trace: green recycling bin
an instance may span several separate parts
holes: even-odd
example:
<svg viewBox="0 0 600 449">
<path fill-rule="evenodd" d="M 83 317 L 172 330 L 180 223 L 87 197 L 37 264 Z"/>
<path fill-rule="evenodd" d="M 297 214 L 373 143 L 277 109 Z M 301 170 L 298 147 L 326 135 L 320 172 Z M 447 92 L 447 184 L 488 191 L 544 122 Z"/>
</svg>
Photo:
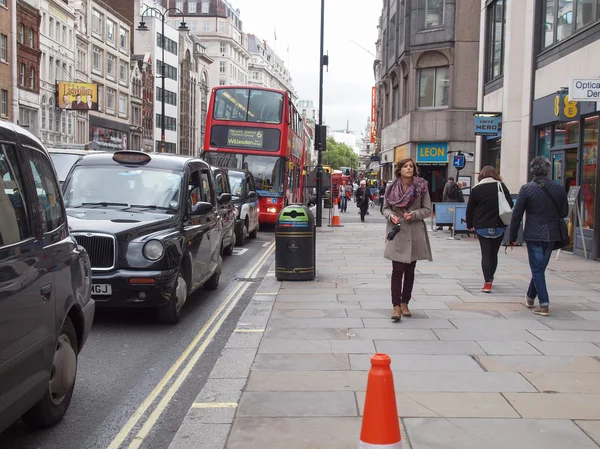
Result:
<svg viewBox="0 0 600 449">
<path fill-rule="evenodd" d="M 275 232 L 276 247 L 275 256 L 275 273 L 278 281 L 303 281 L 314 280 L 316 275 L 316 251 L 316 232 L 314 215 L 307 207 L 300 205 L 289 205 L 281 211 L 276 221 Z"/>
</svg>

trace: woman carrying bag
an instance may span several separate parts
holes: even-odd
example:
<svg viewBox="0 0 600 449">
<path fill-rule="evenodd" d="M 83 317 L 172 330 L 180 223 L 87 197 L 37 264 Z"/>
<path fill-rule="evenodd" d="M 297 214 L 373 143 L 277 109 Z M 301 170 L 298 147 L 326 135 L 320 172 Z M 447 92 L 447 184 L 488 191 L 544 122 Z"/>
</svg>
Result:
<svg viewBox="0 0 600 449">
<path fill-rule="evenodd" d="M 506 227 L 510 222 L 512 211 L 512 199 L 510 193 L 495 168 L 491 166 L 486 166 L 481 169 L 478 178 L 479 183 L 472 189 L 466 212 L 467 227 L 469 231 L 476 231 L 481 249 L 481 263 L 484 279 L 484 284 L 481 291 L 485 293 L 491 293 L 494 277 L 498 264 L 498 252 L 502 243 Z"/>
<path fill-rule="evenodd" d="M 416 165 L 412 159 L 408 158 L 398 162 L 395 171 L 396 180 L 386 189 L 384 201 L 383 213 L 387 221 L 387 235 L 384 258 L 392 261 L 391 293 L 393 306 L 392 321 L 400 321 L 402 316 L 410 317 L 411 313 L 408 306 L 412 293 L 414 283 L 416 263 L 419 260 L 432 260 L 431 249 L 426 225 L 424 220 L 431 215 L 432 208 L 427 181 L 416 175 Z"/>
</svg>

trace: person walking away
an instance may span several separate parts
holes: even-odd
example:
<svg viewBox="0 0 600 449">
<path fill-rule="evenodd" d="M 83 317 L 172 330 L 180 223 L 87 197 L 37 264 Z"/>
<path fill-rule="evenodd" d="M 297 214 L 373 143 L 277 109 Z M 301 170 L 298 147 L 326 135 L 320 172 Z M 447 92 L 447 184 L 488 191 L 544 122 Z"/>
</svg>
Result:
<svg viewBox="0 0 600 449">
<path fill-rule="evenodd" d="M 481 169 L 478 178 L 478 184 L 473 188 L 467 205 L 466 216 L 466 224 L 469 231 L 476 230 L 481 250 L 481 264 L 484 280 L 484 284 L 481 291 L 485 293 L 491 293 L 494 277 L 498 264 L 498 252 L 501 246 L 506 227 L 499 215 L 498 196 L 499 188 L 501 188 L 508 202 L 512 206 L 513 202 L 509 192 L 495 168 L 491 166 L 486 166 Z"/>
<path fill-rule="evenodd" d="M 338 198 L 339 196 L 340 211 L 342 212 L 346 212 L 347 208 L 347 202 L 346 189 L 347 191 L 348 187 L 346 184 L 346 180 L 342 180 L 342 182 L 339 187 L 339 193 Z"/>
<path fill-rule="evenodd" d="M 384 199 L 386 188 L 387 183 L 386 181 L 382 181 L 379 190 L 379 197 L 380 209 L 380 213 L 383 214 Z"/>
<path fill-rule="evenodd" d="M 460 187 L 455 181 L 453 177 L 449 177 L 447 183 L 445 184 L 442 197 L 443 197 L 442 202 L 464 203 L 464 196 Z M 443 226 L 439 226 L 435 229 L 439 230 L 443 230 Z M 449 230 L 452 230 L 453 225 L 449 225 Z"/>
<path fill-rule="evenodd" d="M 360 186 L 356 192 L 356 202 L 359 209 L 360 216 L 363 223 L 365 220 L 364 218 L 367 212 L 369 206 L 370 198 L 370 194 L 369 190 L 366 186 L 366 181 L 361 179 Z"/>
<path fill-rule="evenodd" d="M 392 261 L 391 293 L 393 309 L 392 321 L 401 321 L 401 316 L 410 317 L 411 313 L 408 306 L 411 299 L 415 276 L 416 264 L 418 260 L 427 260 L 432 261 L 432 254 L 426 225 L 424 220 L 431 215 L 432 207 L 427 181 L 420 177 L 416 176 L 417 166 L 411 158 L 400 160 L 395 171 L 395 180 L 386 190 L 385 194 L 383 212 L 387 222 L 387 238 L 383 257 Z"/>
<path fill-rule="evenodd" d="M 354 180 L 353 187 L 353 198 L 356 203 L 356 193 L 359 187 L 358 183 L 355 181 Z"/>
<path fill-rule="evenodd" d="M 509 245 L 516 245 L 519 226 L 524 214 L 525 220 L 523 238 L 526 243 L 530 268 L 532 276 L 526 296 L 526 306 L 532 310 L 535 315 L 549 316 L 549 297 L 545 277 L 545 272 L 556 242 L 561 242 L 561 237 L 559 221 L 565 218 L 568 213 L 568 205 L 565 189 L 558 183 L 547 178 L 552 165 L 547 157 L 539 156 L 533 159 L 530 164 L 530 171 L 534 176 L 533 180 L 521 187 L 513 212 L 510 227 Z M 535 308 L 534 303 L 537 296 L 539 307 Z"/>
</svg>

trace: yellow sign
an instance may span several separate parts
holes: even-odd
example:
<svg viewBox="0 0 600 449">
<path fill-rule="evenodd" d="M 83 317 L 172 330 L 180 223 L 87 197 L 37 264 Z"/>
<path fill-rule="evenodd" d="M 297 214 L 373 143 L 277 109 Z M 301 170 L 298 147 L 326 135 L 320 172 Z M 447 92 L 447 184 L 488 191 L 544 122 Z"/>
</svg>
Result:
<svg viewBox="0 0 600 449">
<path fill-rule="evenodd" d="M 560 114 L 560 95 L 558 95 L 555 97 L 554 104 L 554 115 L 558 117 Z"/>
<path fill-rule="evenodd" d="M 409 157 L 409 150 L 408 145 L 402 145 L 394 148 L 394 163 L 396 164 L 400 161 Z"/>
<path fill-rule="evenodd" d="M 58 96 L 59 108 L 63 109 L 86 110 L 98 110 L 98 88 L 97 84 L 89 83 L 67 82 L 58 81 Z"/>
<path fill-rule="evenodd" d="M 567 94 L 564 98 L 564 102 L 565 106 L 563 111 L 565 116 L 566 117 L 570 119 L 574 118 L 578 113 L 577 102 L 571 101 L 569 101 L 569 97 Z"/>
</svg>

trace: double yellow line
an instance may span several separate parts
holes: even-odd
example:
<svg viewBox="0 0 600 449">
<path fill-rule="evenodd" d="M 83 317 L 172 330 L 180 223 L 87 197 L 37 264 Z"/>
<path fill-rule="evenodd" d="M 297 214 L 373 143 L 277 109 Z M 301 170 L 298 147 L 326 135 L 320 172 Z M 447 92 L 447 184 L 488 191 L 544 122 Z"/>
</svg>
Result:
<svg viewBox="0 0 600 449">
<path fill-rule="evenodd" d="M 235 306 L 251 284 L 247 282 L 242 282 L 237 285 L 202 328 L 177 360 L 139 407 L 106 449 L 118 449 L 127 439 L 132 431 L 183 365 L 186 365 L 176 378 L 127 448 L 134 449 L 139 448 L 170 402 L 188 376 L 199 359 L 203 354 Z M 245 277 L 250 278 L 256 277 L 268 257 L 273 253 L 275 246 L 274 241 L 252 268 L 248 272 Z"/>
</svg>

